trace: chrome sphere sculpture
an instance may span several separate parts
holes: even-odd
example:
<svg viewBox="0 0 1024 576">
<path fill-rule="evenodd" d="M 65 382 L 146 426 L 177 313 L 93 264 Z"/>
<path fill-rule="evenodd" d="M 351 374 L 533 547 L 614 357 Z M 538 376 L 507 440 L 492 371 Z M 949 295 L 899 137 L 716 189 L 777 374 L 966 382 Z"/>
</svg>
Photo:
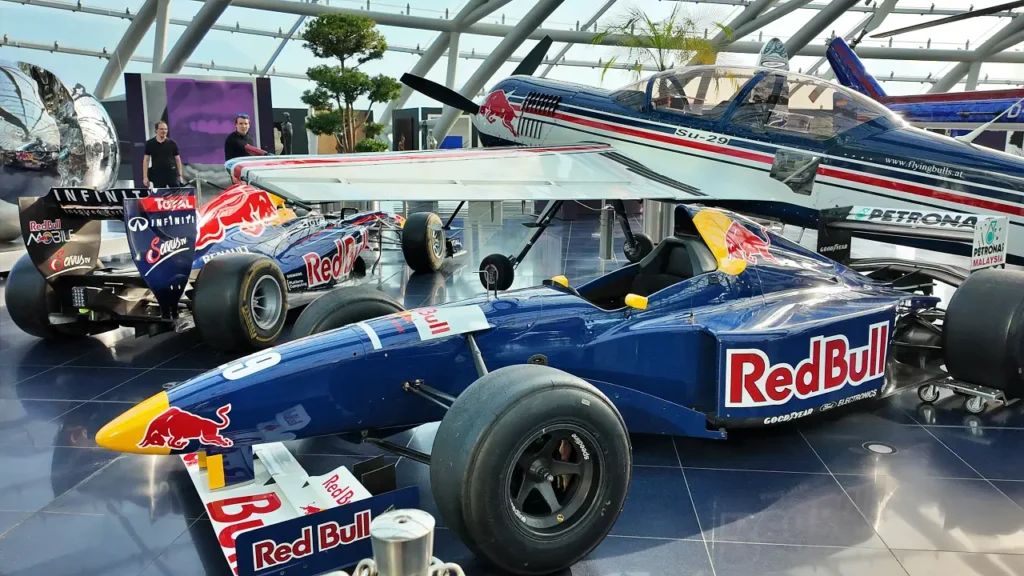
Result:
<svg viewBox="0 0 1024 576">
<path fill-rule="evenodd" d="M 112 121 L 103 106 L 79 84 L 69 88 L 52 73 L 33 64 L 0 60 L 0 241 L 11 241 L 21 236 L 16 199 L 25 196 L 44 196 L 52 186 L 72 186 L 104 189 L 112 186 L 116 178 L 120 160 L 117 135 Z"/>
</svg>

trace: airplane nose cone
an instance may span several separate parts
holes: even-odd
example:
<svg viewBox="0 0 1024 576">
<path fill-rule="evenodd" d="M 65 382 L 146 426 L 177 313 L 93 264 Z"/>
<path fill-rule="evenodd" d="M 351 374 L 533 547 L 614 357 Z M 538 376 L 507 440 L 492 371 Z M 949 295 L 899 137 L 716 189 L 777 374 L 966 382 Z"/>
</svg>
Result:
<svg viewBox="0 0 1024 576">
<path fill-rule="evenodd" d="M 151 422 L 170 408 L 167 392 L 160 392 L 128 410 L 101 428 L 96 435 L 96 442 L 100 446 L 114 451 L 147 454 L 158 454 L 165 455 L 170 453 L 170 448 L 166 446 L 148 446 L 143 441 Z"/>
</svg>

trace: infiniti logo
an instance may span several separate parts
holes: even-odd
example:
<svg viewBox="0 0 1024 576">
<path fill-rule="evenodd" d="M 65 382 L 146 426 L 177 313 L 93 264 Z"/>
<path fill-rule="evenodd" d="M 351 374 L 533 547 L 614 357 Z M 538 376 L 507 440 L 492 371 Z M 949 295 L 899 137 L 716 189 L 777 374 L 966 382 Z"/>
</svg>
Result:
<svg viewBox="0 0 1024 576">
<path fill-rule="evenodd" d="M 129 230 L 133 232 L 139 232 L 148 229 L 149 225 L 147 219 L 142 217 L 135 217 L 129 220 L 128 225 Z"/>
</svg>

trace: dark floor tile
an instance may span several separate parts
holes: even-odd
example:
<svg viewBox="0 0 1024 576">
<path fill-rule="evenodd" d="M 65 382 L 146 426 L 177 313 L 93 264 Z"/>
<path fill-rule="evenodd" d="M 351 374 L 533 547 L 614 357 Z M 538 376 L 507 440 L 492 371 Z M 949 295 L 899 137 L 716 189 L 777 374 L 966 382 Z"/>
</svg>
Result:
<svg viewBox="0 0 1024 576">
<path fill-rule="evenodd" d="M 893 555 L 900 561 L 908 576 L 961 576 L 970 575 L 1015 576 L 1024 574 L 1024 555 L 996 554 L 902 550 L 892 550 Z"/>
<path fill-rule="evenodd" d="M 22 511 L 12 511 L 0 510 L 0 539 L 7 532 L 23 521 L 31 516 L 34 512 Z"/>
<path fill-rule="evenodd" d="M 182 334 L 166 333 L 152 337 L 127 337 L 120 340 L 115 347 L 107 349 L 106 353 L 95 353 L 85 355 L 68 362 L 67 366 L 113 367 L 134 368 L 150 368 L 163 364 L 179 354 L 186 352 L 200 343 L 197 333 Z"/>
<path fill-rule="evenodd" d="M 0 458 L 4 463 L 3 472 L 0 476 L 0 509 L 26 511 L 35 511 L 43 508 L 75 486 L 112 462 L 118 454 L 105 450 L 90 448 L 44 447 L 40 448 L 18 444 L 9 444 L 0 448 Z"/>
<path fill-rule="evenodd" d="M 825 473 L 826 469 L 810 447 L 790 427 L 758 430 L 740 430 L 731 432 L 726 440 L 717 440 L 677 437 L 675 441 L 681 463 L 685 467 L 737 470 L 757 470 Z"/>
<path fill-rule="evenodd" d="M 0 365 L 0 385 L 15 385 L 18 383 L 50 369 L 52 367 L 44 366 L 14 365 Z"/>
<path fill-rule="evenodd" d="M 673 443 L 673 438 L 669 436 L 649 434 L 633 434 L 631 437 L 633 464 L 637 466 L 657 466 L 679 468 L 679 463 Z"/>
<path fill-rule="evenodd" d="M 217 536 L 208 519 L 193 520 L 186 530 L 165 549 L 141 572 L 138 576 L 177 576 L 188 575 L 229 576 L 233 574 L 218 542 Z"/>
<path fill-rule="evenodd" d="M 138 403 L 166 389 L 168 385 L 185 381 L 204 373 L 202 370 L 156 369 L 150 369 L 100 395 L 96 400 L 102 402 L 119 402 Z"/>
<path fill-rule="evenodd" d="M 880 548 L 856 548 L 805 546 L 788 546 L 715 542 L 710 545 L 716 576 L 773 576 L 815 574 L 834 576 L 907 576 L 900 564 L 888 549 Z"/>
<path fill-rule="evenodd" d="M 9 575 L 84 576 L 136 576 L 145 568 L 188 527 L 189 521 L 173 516 L 164 517 L 136 514 L 130 516 L 39 513 L 26 520 L 0 538 L 0 573 Z"/>
<path fill-rule="evenodd" d="M 940 398 L 932 403 L 922 403 L 914 390 L 893 397 L 893 401 L 909 414 L 919 423 L 923 425 L 948 426 L 967 428 L 980 427 L 1009 427 L 1024 428 L 1024 401 L 1018 401 L 1008 405 L 989 404 L 981 414 L 970 414 L 964 407 L 965 398 L 955 394 L 948 390 L 940 389 Z"/>
<path fill-rule="evenodd" d="M 46 445 L 80 447 L 98 447 L 95 441 L 95 436 L 99 429 L 119 416 L 133 405 L 128 403 L 114 402 L 88 402 L 80 404 L 63 414 L 50 424 L 57 426 L 56 433 L 45 438 Z M 38 439 L 36 444 L 41 444 L 43 439 Z"/>
<path fill-rule="evenodd" d="M 1018 457 L 1008 457 L 1008 455 L 1019 455 L 1024 449 L 1024 429 L 974 428 L 970 429 L 934 427 L 927 430 L 972 467 L 983 477 L 993 480 L 1024 480 L 1024 460 Z"/>
<path fill-rule="evenodd" d="M 844 420 L 812 429 L 804 429 L 803 435 L 833 474 L 885 474 L 912 477 L 978 478 L 977 474 L 958 457 L 939 442 L 923 428 L 916 426 L 905 426 L 877 419 L 872 422 Z M 864 445 L 884 445 L 881 453 L 867 449 Z"/>
<path fill-rule="evenodd" d="M 924 478 L 903 479 L 891 476 L 874 475 L 870 476 L 837 476 L 839 481 L 864 515 L 872 520 L 873 525 L 887 546 L 894 549 L 935 550 L 969 552 L 1018 553 L 1024 549 L 1024 512 L 986 481 Z"/>
<path fill-rule="evenodd" d="M 830 475 L 794 473 L 701 470 L 687 469 L 686 473 L 700 522 L 708 542 L 729 541 L 733 542 L 877 548 L 884 546 L 871 527 Z"/>
<path fill-rule="evenodd" d="M 621 537 L 612 535 L 608 537 L 592 552 L 569 569 L 557 572 L 550 576 L 590 576 L 660 575 L 713 576 L 706 548 L 701 540 L 679 540 Z M 467 576 L 509 576 L 507 572 L 498 570 L 487 562 L 473 555 L 451 530 L 439 527 L 434 536 L 434 556 L 445 562 L 453 562 L 459 565 Z"/>
<path fill-rule="evenodd" d="M 67 400 L 88 401 L 109 391 L 127 381 L 143 373 L 144 369 L 71 367 L 62 366 L 25 380 L 14 385 L 0 385 L 0 398 L 11 398 L 45 400 Z"/>
<path fill-rule="evenodd" d="M 627 499 L 620 516 L 611 533 L 622 536 L 665 538 L 700 538 L 700 529 L 689 498 L 685 481 L 681 470 L 674 468 L 634 467 Z"/>
<path fill-rule="evenodd" d="M 183 464 L 178 456 L 119 454 L 100 449 L 95 450 L 119 457 L 91 476 L 84 476 L 65 493 L 51 502 L 43 511 L 76 514 L 114 514 L 122 516 L 151 515 L 155 517 L 197 518 L 203 516 L 203 506 Z"/>
<path fill-rule="evenodd" d="M 1022 509 L 1024 509 L 1024 482 L 1014 481 L 991 481 L 994 486 Z"/>
</svg>

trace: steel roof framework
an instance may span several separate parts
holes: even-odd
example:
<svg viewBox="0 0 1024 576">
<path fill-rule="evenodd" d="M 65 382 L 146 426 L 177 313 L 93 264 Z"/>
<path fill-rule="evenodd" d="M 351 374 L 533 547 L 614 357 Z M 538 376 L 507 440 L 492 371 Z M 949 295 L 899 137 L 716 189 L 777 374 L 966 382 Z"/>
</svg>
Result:
<svg viewBox="0 0 1024 576">
<path fill-rule="evenodd" d="M 315 0 L 195 0 L 204 3 L 192 21 L 168 18 L 167 8 L 170 0 L 145 0 L 135 13 L 89 6 L 81 0 L 0 0 L 6 2 L 127 19 L 131 22 L 113 52 L 21 41 L 4 36 L 3 45 L 105 58 L 109 59 L 94 93 L 101 98 L 108 98 L 129 60 L 151 62 L 154 72 L 176 73 L 185 67 L 300 79 L 306 79 L 305 74 L 276 71 L 272 65 L 288 41 L 296 34 L 304 19 L 325 13 L 345 13 L 371 17 L 381 25 L 437 31 L 441 33 L 428 48 L 392 45 L 388 50 L 421 55 L 412 71 L 424 74 L 442 57 L 455 52 L 459 58 L 484 60 L 479 67 L 490 72 L 478 71 L 464 89 L 487 82 L 501 63 L 521 59 L 506 56 L 507 46 L 490 54 L 458 51 L 458 37 L 463 34 L 539 39 L 547 35 L 566 45 L 554 57 L 545 60 L 544 76 L 555 66 L 604 67 L 603 61 L 567 60 L 566 53 L 573 44 L 591 43 L 594 33 L 588 30 L 615 2 L 594 3 L 598 10 L 576 30 L 550 29 L 535 25 L 536 18 L 526 18 L 512 25 L 486 23 L 481 20 L 511 0 L 467 0 L 459 14 L 438 18 L 375 11 L 371 0 L 364 9 L 330 6 Z M 970 87 L 980 82 L 988 84 L 1024 84 L 1024 79 L 978 77 L 982 62 L 1024 63 L 1024 53 L 1010 50 L 1024 40 L 1024 17 L 1015 12 L 1001 12 L 990 17 L 1009 21 L 975 49 L 946 49 L 858 46 L 858 54 L 865 60 L 882 59 L 956 62 L 956 66 L 938 78 L 891 75 L 883 80 L 930 83 L 929 93 L 947 91 L 966 80 Z M 724 53 L 756 54 L 762 46 L 759 41 L 743 40 L 769 23 L 797 10 L 817 11 L 803 28 L 786 42 L 792 56 L 824 56 L 825 46 L 812 41 L 845 12 L 874 13 L 883 0 L 856 2 L 848 0 L 700 0 L 704 3 L 742 8 L 729 23 L 740 40 L 728 42 L 720 35 L 714 39 Z M 210 29 L 279 39 L 279 45 L 265 66 L 252 69 L 188 61 L 191 55 Z M 228 5 L 295 15 L 297 19 L 290 30 L 269 30 L 216 23 Z M 945 16 L 967 11 L 896 5 L 890 13 Z M 134 56 L 139 44 L 155 23 L 156 29 L 153 58 Z M 186 26 L 185 32 L 168 52 L 166 43 L 168 25 Z M 448 84 L 453 84 L 455 60 L 449 59 Z M 399 107 L 408 97 L 405 90 L 402 98 L 388 106 L 389 110 Z M 611 34 L 601 44 L 614 45 L 621 39 Z M 628 62 L 613 66 L 622 70 L 633 66 Z M 550 0 L 541 0 L 534 4 L 546 4 Z M 479 90 L 471 89 L 469 97 Z"/>
</svg>

